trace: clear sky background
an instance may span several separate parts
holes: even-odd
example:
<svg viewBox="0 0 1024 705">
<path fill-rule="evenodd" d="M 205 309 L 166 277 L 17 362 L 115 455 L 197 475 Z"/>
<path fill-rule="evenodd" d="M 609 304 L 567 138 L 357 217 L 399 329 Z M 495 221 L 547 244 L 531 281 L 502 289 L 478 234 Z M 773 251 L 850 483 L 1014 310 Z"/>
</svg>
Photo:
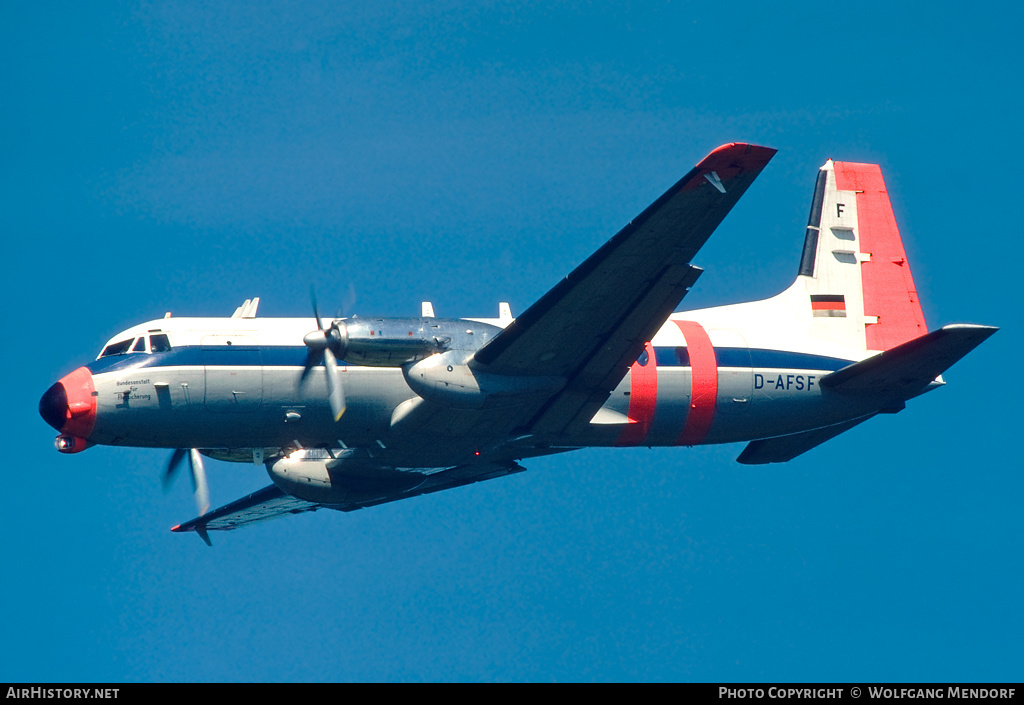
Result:
<svg viewBox="0 0 1024 705">
<path fill-rule="evenodd" d="M 0 681 L 579 680 L 807 681 L 1022 680 L 1024 656 L 1020 345 L 1022 10 L 1018 3 L 504 3 L 176 2 L 4 3 L 0 12 L 0 217 L 7 268 L 2 279 L 7 448 L 2 499 Z M 167 529 L 195 514 L 188 480 L 161 491 L 166 451 L 103 448 L 61 457 L 35 407 L 43 391 L 126 327 L 165 314 L 227 316 L 247 297 L 261 296 L 261 315 L 308 316 L 312 282 L 326 311 L 355 299 L 353 314 L 417 315 L 425 299 L 443 316 L 495 316 L 499 300 L 521 312 L 715 147 L 730 140 L 766 144 L 780 152 L 695 260 L 706 271 L 684 308 L 762 298 L 784 289 L 795 277 L 816 170 L 828 158 L 881 163 L 930 327 L 962 321 L 999 325 L 1003 330 L 947 373 L 947 386 L 785 465 L 746 467 L 733 462 L 743 447 L 594 450 L 525 462 L 528 473 L 350 514 L 319 512 L 213 536 L 214 547 Z M 218 506 L 269 483 L 261 467 L 208 462 L 213 503 Z"/>
</svg>

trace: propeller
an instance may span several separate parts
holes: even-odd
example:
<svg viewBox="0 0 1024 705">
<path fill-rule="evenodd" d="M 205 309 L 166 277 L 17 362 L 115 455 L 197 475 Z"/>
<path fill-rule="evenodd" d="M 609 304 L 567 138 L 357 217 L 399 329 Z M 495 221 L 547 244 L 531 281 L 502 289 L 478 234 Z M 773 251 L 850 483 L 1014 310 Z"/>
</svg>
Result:
<svg viewBox="0 0 1024 705">
<path fill-rule="evenodd" d="M 200 517 L 208 511 L 210 504 L 209 489 L 201 455 L 196 448 L 189 449 L 175 449 L 169 461 L 163 477 L 163 483 L 165 492 L 174 480 L 180 468 L 183 459 L 188 455 L 193 488 L 198 512 Z"/>
<path fill-rule="evenodd" d="M 346 411 L 346 405 L 343 387 L 337 365 L 337 360 L 344 357 L 348 340 L 347 330 L 344 323 L 334 319 L 328 328 L 324 328 L 318 309 L 315 293 L 311 286 L 311 298 L 317 329 L 304 336 L 303 340 L 308 349 L 307 358 L 299 382 L 300 386 L 305 383 L 312 368 L 322 362 L 325 369 L 329 404 L 336 423 Z"/>
</svg>

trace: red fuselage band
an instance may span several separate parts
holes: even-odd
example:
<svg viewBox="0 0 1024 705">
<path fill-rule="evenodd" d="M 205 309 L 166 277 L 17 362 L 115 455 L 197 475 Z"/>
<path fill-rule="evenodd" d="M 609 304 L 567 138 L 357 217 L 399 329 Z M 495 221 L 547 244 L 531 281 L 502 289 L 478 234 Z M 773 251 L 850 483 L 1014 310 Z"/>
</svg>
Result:
<svg viewBox="0 0 1024 705">
<path fill-rule="evenodd" d="M 716 355 L 707 332 L 699 323 L 689 321 L 673 320 L 684 336 L 691 365 L 691 387 L 690 406 L 685 423 L 676 445 L 696 445 L 702 443 L 707 436 L 713 422 L 718 392 L 718 373 Z"/>
</svg>

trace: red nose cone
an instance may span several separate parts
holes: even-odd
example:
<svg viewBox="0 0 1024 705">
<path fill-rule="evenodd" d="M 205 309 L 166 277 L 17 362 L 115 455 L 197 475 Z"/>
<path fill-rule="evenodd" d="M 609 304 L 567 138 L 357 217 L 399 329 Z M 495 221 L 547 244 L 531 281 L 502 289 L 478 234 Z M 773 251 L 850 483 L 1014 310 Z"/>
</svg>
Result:
<svg viewBox="0 0 1024 705">
<path fill-rule="evenodd" d="M 86 367 L 81 367 L 68 374 L 46 391 L 40 401 L 39 406 L 40 415 L 50 425 L 62 433 L 85 439 L 89 437 L 95 424 L 97 407 L 92 373 Z"/>
</svg>

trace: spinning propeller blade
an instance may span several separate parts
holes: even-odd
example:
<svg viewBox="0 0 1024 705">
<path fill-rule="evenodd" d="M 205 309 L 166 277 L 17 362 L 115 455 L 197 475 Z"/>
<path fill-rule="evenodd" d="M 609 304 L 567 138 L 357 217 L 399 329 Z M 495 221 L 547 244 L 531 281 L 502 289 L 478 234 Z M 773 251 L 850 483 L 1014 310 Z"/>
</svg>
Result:
<svg viewBox="0 0 1024 705">
<path fill-rule="evenodd" d="M 299 385 L 304 384 L 312 368 L 321 362 L 325 369 L 328 397 L 333 419 L 337 422 L 346 410 L 344 390 L 336 360 L 344 356 L 347 342 L 347 332 L 343 329 L 344 323 L 334 319 L 326 330 L 320 317 L 314 288 L 312 286 L 310 294 L 317 330 L 309 333 L 303 339 L 308 351 L 305 364 L 299 379 Z"/>
<path fill-rule="evenodd" d="M 333 417 L 336 423 L 340 419 L 346 409 L 345 399 L 342 384 L 334 355 L 328 347 L 323 353 L 324 365 L 326 369 L 328 393 L 328 397 Z"/>
<path fill-rule="evenodd" d="M 165 491 L 169 488 L 176 476 L 182 461 L 187 454 L 189 458 L 190 473 L 198 512 L 200 516 L 204 515 L 210 506 L 209 489 L 201 455 L 197 449 L 177 449 L 173 452 L 163 476 L 162 480 Z"/>
<path fill-rule="evenodd" d="M 201 455 L 197 449 L 193 448 L 189 451 L 191 473 L 195 498 L 199 515 L 202 516 L 208 511 L 210 506 L 209 489 Z"/>
</svg>

